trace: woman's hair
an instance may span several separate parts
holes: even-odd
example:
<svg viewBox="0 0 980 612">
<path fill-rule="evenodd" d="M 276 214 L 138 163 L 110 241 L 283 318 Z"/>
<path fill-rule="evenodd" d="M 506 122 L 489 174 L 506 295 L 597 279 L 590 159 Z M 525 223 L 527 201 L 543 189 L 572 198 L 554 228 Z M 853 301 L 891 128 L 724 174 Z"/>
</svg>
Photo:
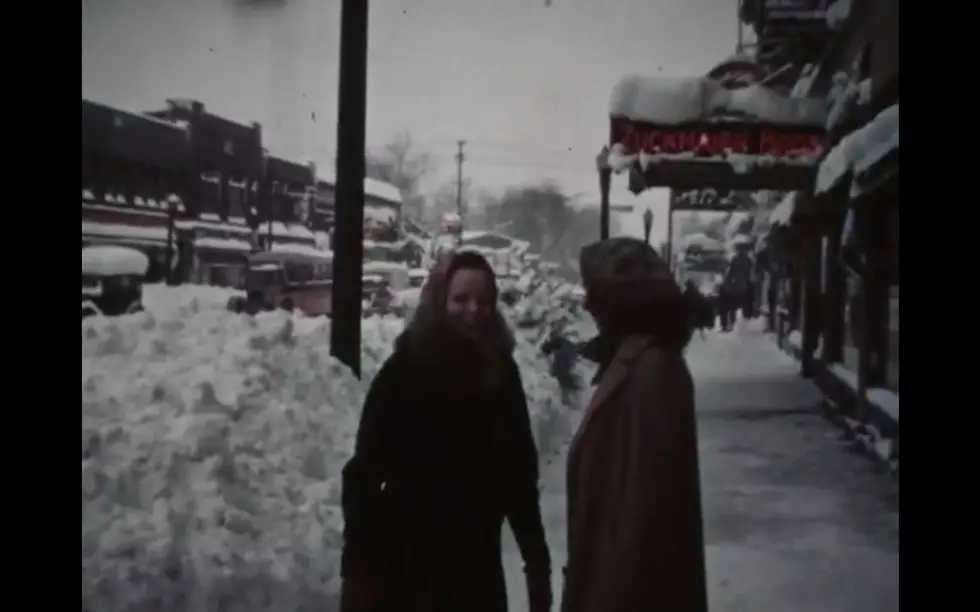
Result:
<svg viewBox="0 0 980 612">
<path fill-rule="evenodd" d="M 590 310 L 602 330 L 602 335 L 620 339 L 629 334 L 640 333 L 649 335 L 661 346 L 681 350 L 690 342 L 693 331 L 686 301 L 667 264 L 648 243 L 628 237 L 619 237 L 590 244 L 581 250 L 580 269 Z"/>
<path fill-rule="evenodd" d="M 459 344 L 447 341 L 453 333 L 449 323 L 446 305 L 450 283 L 456 272 L 465 269 L 478 270 L 484 273 L 488 284 L 492 309 L 484 335 L 478 344 L 481 348 L 482 357 L 510 357 L 515 344 L 513 336 L 497 306 L 498 293 L 495 272 L 483 256 L 474 252 L 464 251 L 456 253 L 437 264 L 430 272 L 425 284 L 422 288 L 418 305 L 404 332 L 398 337 L 397 346 L 410 351 L 417 357 L 428 363 L 445 364 L 455 358 L 451 350 Z"/>
</svg>

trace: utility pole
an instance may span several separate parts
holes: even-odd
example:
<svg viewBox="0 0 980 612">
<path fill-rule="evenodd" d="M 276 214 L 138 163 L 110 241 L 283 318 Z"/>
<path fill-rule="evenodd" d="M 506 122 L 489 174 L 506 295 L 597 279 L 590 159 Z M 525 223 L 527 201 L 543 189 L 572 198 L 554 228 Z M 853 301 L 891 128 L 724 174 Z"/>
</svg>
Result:
<svg viewBox="0 0 980 612">
<path fill-rule="evenodd" d="M 458 152 L 456 156 L 457 166 L 457 193 L 456 201 L 457 213 L 459 217 L 459 233 L 457 239 L 458 246 L 462 244 L 463 226 L 463 220 L 464 216 L 462 195 L 463 183 L 463 163 L 465 158 L 464 151 L 465 141 L 460 139 L 457 143 L 458 147 Z"/>
<path fill-rule="evenodd" d="M 361 320 L 365 157 L 368 32 L 368 0 L 343 0 L 341 6 L 336 173 L 336 209 L 335 213 L 331 341 L 331 354 L 351 368 L 355 376 L 360 377 Z"/>
</svg>

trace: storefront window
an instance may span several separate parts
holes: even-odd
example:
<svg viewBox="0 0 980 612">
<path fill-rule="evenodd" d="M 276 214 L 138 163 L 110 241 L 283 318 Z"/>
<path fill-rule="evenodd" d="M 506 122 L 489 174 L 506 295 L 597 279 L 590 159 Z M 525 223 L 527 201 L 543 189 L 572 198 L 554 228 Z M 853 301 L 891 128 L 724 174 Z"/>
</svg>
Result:
<svg viewBox="0 0 980 612">
<path fill-rule="evenodd" d="M 888 349 L 886 371 L 886 386 L 895 392 L 899 392 L 899 250 L 899 207 L 897 201 L 890 212 L 889 219 L 889 259 L 888 264 L 890 280 L 892 284 L 889 293 L 888 340 Z"/>
<path fill-rule="evenodd" d="M 889 302 L 888 351 L 886 373 L 886 385 L 891 391 L 899 392 L 899 285 L 890 287 Z"/>
<path fill-rule="evenodd" d="M 860 277 L 845 268 L 847 274 L 845 298 L 843 357 L 843 363 L 846 368 L 856 373 L 858 369 L 860 340 L 861 336 L 859 310 L 861 306 L 860 299 Z"/>
</svg>

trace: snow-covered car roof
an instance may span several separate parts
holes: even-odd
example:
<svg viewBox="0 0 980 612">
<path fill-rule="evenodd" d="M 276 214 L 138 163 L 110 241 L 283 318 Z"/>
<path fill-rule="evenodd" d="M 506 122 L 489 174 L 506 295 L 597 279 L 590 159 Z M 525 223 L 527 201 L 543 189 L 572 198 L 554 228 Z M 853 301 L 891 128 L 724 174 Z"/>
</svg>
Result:
<svg viewBox="0 0 980 612">
<path fill-rule="evenodd" d="M 144 276 L 148 270 L 150 262 L 146 254 L 138 250 L 120 246 L 101 245 L 82 248 L 82 274 L 93 276 L 118 276 L 123 275 Z"/>
</svg>

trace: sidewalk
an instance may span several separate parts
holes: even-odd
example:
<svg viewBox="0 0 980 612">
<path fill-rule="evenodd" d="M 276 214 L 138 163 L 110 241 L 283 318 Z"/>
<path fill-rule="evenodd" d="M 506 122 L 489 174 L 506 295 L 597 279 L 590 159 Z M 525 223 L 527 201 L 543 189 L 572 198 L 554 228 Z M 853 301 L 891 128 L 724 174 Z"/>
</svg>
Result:
<svg viewBox="0 0 980 612">
<path fill-rule="evenodd" d="M 900 406 L 899 394 L 886 389 L 868 388 L 865 396 L 869 410 L 868 421 L 863 423 L 852 418 L 859 400 L 857 374 L 838 363 L 828 364 L 817 359 L 813 383 L 823 392 L 823 403 L 827 409 L 827 416 L 845 431 L 857 447 L 874 460 L 887 467 L 894 474 L 898 474 L 899 458 Z M 802 359 L 801 337 L 799 331 L 793 331 L 783 341 L 782 350 L 798 361 Z M 779 340 L 772 334 L 766 334 L 775 345 Z"/>
<path fill-rule="evenodd" d="M 898 484 L 876 473 L 874 465 L 840 447 L 838 431 L 824 417 L 820 409 L 821 395 L 813 383 L 799 377 L 799 364 L 760 332 L 745 327 L 730 334 L 709 333 L 706 340 L 694 339 L 686 355 L 696 383 L 703 513 L 711 612 L 785 611 L 790 612 L 898 612 Z M 565 455 L 542 457 L 542 511 L 554 567 L 553 581 L 557 607 L 560 591 L 560 569 L 566 560 L 564 477 Z M 504 533 L 504 559 L 512 610 L 521 610 L 526 603 L 520 557 L 508 528 Z"/>
<path fill-rule="evenodd" d="M 711 611 L 792 610 L 796 612 L 898 611 L 898 553 L 899 531 L 897 484 L 877 473 L 872 464 L 840 448 L 837 432 L 820 411 L 821 395 L 812 382 L 799 378 L 798 364 L 760 334 L 746 334 L 707 343 L 703 350 L 717 353 L 710 361 L 733 360 L 726 370 L 703 364 L 697 382 L 702 488 Z"/>
</svg>

